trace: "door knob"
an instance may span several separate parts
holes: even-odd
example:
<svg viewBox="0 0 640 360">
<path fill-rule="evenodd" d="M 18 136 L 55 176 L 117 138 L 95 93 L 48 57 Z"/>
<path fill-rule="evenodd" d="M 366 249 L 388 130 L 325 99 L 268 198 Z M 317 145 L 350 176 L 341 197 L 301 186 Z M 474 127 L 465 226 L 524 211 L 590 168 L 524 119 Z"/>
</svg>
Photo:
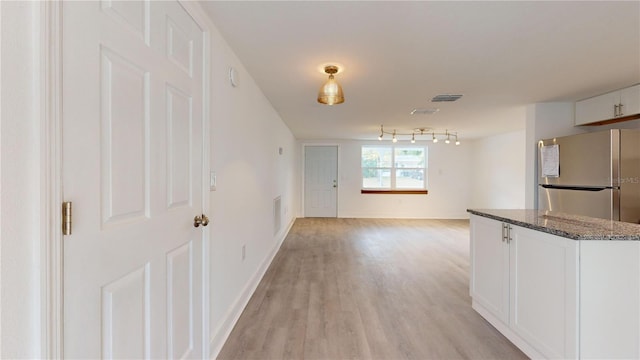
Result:
<svg viewBox="0 0 640 360">
<path fill-rule="evenodd" d="M 194 227 L 199 227 L 201 224 L 203 227 L 208 225 L 209 224 L 209 220 L 207 216 L 203 214 L 201 215 L 196 215 L 194 218 Z"/>
</svg>

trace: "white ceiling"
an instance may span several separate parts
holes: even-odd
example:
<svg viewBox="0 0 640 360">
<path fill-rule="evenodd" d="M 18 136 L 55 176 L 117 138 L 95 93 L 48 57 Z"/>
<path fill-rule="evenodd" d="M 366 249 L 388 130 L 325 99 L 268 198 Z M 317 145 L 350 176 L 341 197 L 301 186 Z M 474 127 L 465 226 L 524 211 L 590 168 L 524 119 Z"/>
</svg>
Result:
<svg viewBox="0 0 640 360">
<path fill-rule="evenodd" d="M 573 101 L 640 82 L 640 1 L 615 2 L 603 1 L 422 2 L 379 1 L 375 2 L 330 2 L 215 1 L 201 3 L 228 43 L 296 137 L 302 139 L 376 139 L 380 124 L 403 133 L 419 126 L 458 131 L 462 140 L 522 128 L 523 107 L 536 102 Z M 346 100 L 344 104 L 329 106 L 316 103 L 317 92 L 326 77 L 320 69 L 323 63 L 339 62 L 345 69 L 335 77 L 343 87 Z M 453 103 L 430 103 L 432 96 L 445 93 L 464 94 L 463 98 Z M 435 115 L 409 115 L 415 107 L 436 107 L 441 110 Z"/>
</svg>

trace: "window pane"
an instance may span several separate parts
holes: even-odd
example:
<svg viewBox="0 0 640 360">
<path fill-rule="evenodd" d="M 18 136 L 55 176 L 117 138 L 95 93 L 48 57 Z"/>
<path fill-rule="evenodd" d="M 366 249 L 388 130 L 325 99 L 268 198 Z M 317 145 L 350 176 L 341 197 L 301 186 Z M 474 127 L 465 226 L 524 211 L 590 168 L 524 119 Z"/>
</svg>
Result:
<svg viewBox="0 0 640 360">
<path fill-rule="evenodd" d="M 362 169 L 362 179 L 363 177 L 362 186 L 363 189 L 371 188 L 378 189 L 390 189 L 390 185 L 391 183 L 390 179 L 391 171 L 390 169 L 372 169 Z"/>
<path fill-rule="evenodd" d="M 395 168 L 425 168 L 426 163 L 425 160 L 425 148 L 395 148 Z"/>
<path fill-rule="evenodd" d="M 391 147 L 374 147 L 362 146 L 362 168 L 373 167 L 391 167 L 391 157 L 392 153 L 391 151 Z"/>
<path fill-rule="evenodd" d="M 396 189 L 425 189 L 424 170 L 420 169 L 408 169 L 404 170 L 396 170 Z"/>
</svg>

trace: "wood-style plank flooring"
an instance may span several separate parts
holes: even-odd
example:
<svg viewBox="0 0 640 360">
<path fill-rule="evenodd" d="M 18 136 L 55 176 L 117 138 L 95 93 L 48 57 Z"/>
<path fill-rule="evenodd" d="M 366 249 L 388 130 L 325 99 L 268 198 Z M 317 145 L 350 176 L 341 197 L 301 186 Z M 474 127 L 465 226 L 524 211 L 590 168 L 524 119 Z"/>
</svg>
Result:
<svg viewBox="0 0 640 360">
<path fill-rule="evenodd" d="M 472 309 L 469 294 L 469 239 L 468 220 L 420 220 L 303 218 L 297 220 L 220 353 L 218 359 L 527 359 L 522 353 Z"/>
</svg>

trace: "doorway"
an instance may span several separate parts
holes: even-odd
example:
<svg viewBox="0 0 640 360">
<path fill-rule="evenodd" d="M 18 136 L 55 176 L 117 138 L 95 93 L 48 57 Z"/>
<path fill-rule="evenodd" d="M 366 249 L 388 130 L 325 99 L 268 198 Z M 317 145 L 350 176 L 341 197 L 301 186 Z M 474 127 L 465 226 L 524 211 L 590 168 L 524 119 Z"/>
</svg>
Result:
<svg viewBox="0 0 640 360">
<path fill-rule="evenodd" d="M 304 146 L 304 217 L 337 217 L 338 162 L 338 146 Z"/>
</svg>

